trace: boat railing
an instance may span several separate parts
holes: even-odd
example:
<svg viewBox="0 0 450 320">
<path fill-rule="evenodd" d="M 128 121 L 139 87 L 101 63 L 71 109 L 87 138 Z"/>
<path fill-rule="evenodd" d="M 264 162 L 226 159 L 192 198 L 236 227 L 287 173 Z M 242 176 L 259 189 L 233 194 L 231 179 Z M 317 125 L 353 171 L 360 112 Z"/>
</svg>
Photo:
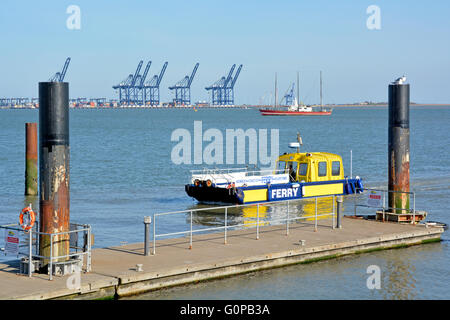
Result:
<svg viewBox="0 0 450 320">
<path fill-rule="evenodd" d="M 246 167 L 244 168 L 226 168 L 222 169 L 216 168 L 206 168 L 202 169 L 190 170 L 190 171 L 192 175 L 197 174 L 218 174 L 229 173 L 238 172 L 247 171 L 248 168 Z"/>
<path fill-rule="evenodd" d="M 231 168 L 229 169 L 212 169 L 192 170 L 190 171 L 192 175 L 206 175 L 210 174 L 211 175 L 216 174 L 226 176 L 224 175 L 229 174 L 243 172 L 245 173 L 245 176 L 254 176 L 267 175 L 280 174 L 284 174 L 286 170 L 284 169 L 275 169 L 253 170 L 249 171 L 248 168 Z"/>
<path fill-rule="evenodd" d="M 303 220 L 314 220 L 314 231 L 318 231 L 318 219 L 331 218 L 332 221 L 329 227 L 333 229 L 336 228 L 335 222 L 336 218 L 336 195 L 326 195 L 306 198 L 249 204 L 222 206 L 218 206 L 206 208 L 193 209 L 153 214 L 152 225 L 153 223 L 153 250 L 152 254 L 156 255 L 156 240 L 165 237 L 169 237 L 185 235 L 189 235 L 189 249 L 193 249 L 193 235 L 197 233 L 202 233 L 214 231 L 224 231 L 224 243 L 227 244 L 227 233 L 229 229 L 235 229 L 241 227 L 248 227 L 256 229 L 256 239 L 260 238 L 260 225 L 265 224 L 264 217 L 260 211 L 260 207 L 281 206 L 285 206 L 286 210 L 286 214 L 282 217 L 270 220 L 270 223 L 286 224 L 286 235 L 289 235 L 289 228 L 291 223 Z M 157 233 L 157 224 L 162 216 L 177 215 L 189 215 L 189 222 L 190 226 L 188 230 L 166 233 Z M 194 214 L 201 213 L 207 213 L 212 210 L 216 215 L 218 211 L 222 211 L 224 220 L 223 226 L 194 229 L 193 222 Z M 243 208 L 248 208 L 250 207 L 256 208 L 256 221 L 252 223 L 229 224 L 229 218 L 228 214 L 230 209 Z M 299 211 L 294 205 L 303 201 L 314 201 L 314 216 L 308 215 L 304 215 L 298 216 Z M 329 198 L 332 208 L 332 212 L 318 212 L 318 199 Z M 145 241 L 145 246 L 149 249 L 149 243 Z M 145 252 L 150 252 L 147 248 Z M 321 200 L 321 206 L 324 204 Z"/>
<path fill-rule="evenodd" d="M 256 176 L 271 175 L 282 174 L 286 173 L 285 170 L 286 169 L 275 169 L 277 170 L 272 169 L 268 169 L 264 170 L 247 171 L 245 176 Z"/>
</svg>

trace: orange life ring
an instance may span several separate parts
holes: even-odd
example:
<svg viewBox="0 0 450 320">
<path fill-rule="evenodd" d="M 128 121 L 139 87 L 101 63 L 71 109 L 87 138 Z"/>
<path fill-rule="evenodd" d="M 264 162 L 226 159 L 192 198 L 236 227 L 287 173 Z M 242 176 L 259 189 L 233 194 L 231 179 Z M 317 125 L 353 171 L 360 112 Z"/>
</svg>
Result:
<svg viewBox="0 0 450 320">
<path fill-rule="evenodd" d="M 25 207 L 20 214 L 19 219 L 20 226 L 21 226 L 23 230 L 30 230 L 33 226 L 35 222 L 36 219 L 34 211 L 29 207 Z M 29 215 L 29 219 L 27 222 L 26 218 L 24 222 L 24 217 L 25 215 Z"/>
</svg>

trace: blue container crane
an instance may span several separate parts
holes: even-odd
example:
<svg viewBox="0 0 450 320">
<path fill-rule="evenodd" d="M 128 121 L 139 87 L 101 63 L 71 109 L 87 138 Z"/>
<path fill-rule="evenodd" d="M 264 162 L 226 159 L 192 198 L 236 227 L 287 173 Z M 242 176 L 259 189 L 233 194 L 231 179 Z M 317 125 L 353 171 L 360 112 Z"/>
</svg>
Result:
<svg viewBox="0 0 450 320">
<path fill-rule="evenodd" d="M 118 89 L 119 91 L 119 103 L 121 104 L 128 103 L 128 101 L 126 101 L 127 91 L 133 79 L 133 74 L 129 74 L 127 78 L 122 81 L 118 84 L 112 87 L 116 90 Z"/>
<path fill-rule="evenodd" d="M 235 63 L 231 68 L 229 72 L 227 77 L 223 77 L 210 86 L 205 88 L 207 91 L 211 91 L 212 97 L 212 105 L 234 105 L 234 86 L 242 68 L 242 64 L 241 63 L 233 78 L 233 73 L 236 66 Z"/>
<path fill-rule="evenodd" d="M 234 88 L 235 84 L 243 66 L 242 64 L 241 64 L 230 82 L 229 80 L 225 86 L 225 104 L 230 105 L 234 105 Z"/>
<path fill-rule="evenodd" d="M 135 96 L 135 85 L 141 68 L 143 64 L 143 60 L 141 60 L 138 64 L 137 68 L 133 77 L 130 84 L 127 86 L 126 91 L 126 102 L 127 104 L 134 103 L 133 97 Z"/>
<path fill-rule="evenodd" d="M 64 80 L 65 75 L 67 71 L 71 59 L 72 58 L 68 57 L 65 62 L 65 63 L 61 72 L 54 73 L 56 74 L 51 78 L 48 80 L 51 82 L 63 82 Z"/>
<path fill-rule="evenodd" d="M 148 62 L 144 70 L 144 71 L 143 75 L 138 74 L 135 84 L 133 90 L 134 88 L 132 99 L 131 97 L 133 103 L 140 104 L 145 104 L 144 97 L 144 84 L 152 62 L 148 60 Z"/>
<path fill-rule="evenodd" d="M 294 92 L 294 88 L 295 84 L 294 82 L 288 89 L 288 90 L 284 96 L 283 97 L 282 101 L 284 100 L 286 105 L 289 106 L 294 105 L 295 96 Z"/>
<path fill-rule="evenodd" d="M 168 62 L 165 62 L 163 66 L 159 75 L 154 75 L 149 81 L 145 83 L 144 88 L 144 101 L 145 103 L 149 102 L 151 106 L 152 105 L 159 105 L 160 101 L 159 87 L 161 82 L 162 78 L 163 77 L 168 64 Z"/>
<path fill-rule="evenodd" d="M 191 104 L 190 95 L 190 89 L 192 82 L 198 68 L 199 64 L 197 62 L 192 72 L 190 77 L 187 75 L 173 86 L 169 87 L 170 90 L 175 90 L 175 97 L 174 101 L 175 105 L 179 104 L 180 105 L 189 105 Z"/>
</svg>

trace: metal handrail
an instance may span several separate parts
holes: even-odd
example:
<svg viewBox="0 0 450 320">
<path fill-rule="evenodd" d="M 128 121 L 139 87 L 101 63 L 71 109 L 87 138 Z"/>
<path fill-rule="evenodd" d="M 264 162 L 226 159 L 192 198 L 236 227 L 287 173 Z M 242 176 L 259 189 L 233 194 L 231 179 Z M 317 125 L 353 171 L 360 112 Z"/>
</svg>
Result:
<svg viewBox="0 0 450 320">
<path fill-rule="evenodd" d="M 383 211 L 383 215 L 386 211 L 393 209 L 394 210 L 399 210 L 408 212 L 413 214 L 413 218 L 411 222 L 413 224 L 415 221 L 416 210 L 415 197 L 415 192 L 407 191 L 390 190 L 373 188 L 367 188 L 365 187 L 363 191 L 363 192 L 368 191 L 375 191 L 382 192 L 383 195 L 382 204 L 381 206 L 373 206 L 361 204 L 356 203 L 357 200 L 355 196 L 354 209 L 354 214 L 356 217 L 356 208 L 358 207 L 362 207 L 380 209 Z M 413 209 L 399 208 L 397 208 L 386 206 L 386 194 L 390 194 L 388 193 L 397 193 L 408 194 L 413 196 Z"/>
<path fill-rule="evenodd" d="M 28 276 L 32 278 L 31 265 L 34 258 L 46 259 L 49 260 L 49 280 L 53 280 L 53 261 L 58 259 L 69 258 L 75 256 L 86 255 L 86 272 L 91 272 L 91 226 L 86 224 L 82 224 L 70 223 L 77 227 L 81 226 L 83 228 L 55 233 L 49 233 L 38 231 L 33 231 L 33 228 L 27 231 L 23 230 L 18 223 L 13 223 L 15 224 L 0 225 L 0 229 L 13 230 L 20 232 L 18 233 L 28 234 L 28 253 L 18 251 L 18 256 L 20 255 L 28 257 Z M 53 256 L 53 236 L 75 233 L 79 232 L 87 232 L 87 236 L 86 251 L 80 252 L 70 253 L 67 255 L 57 256 Z M 39 235 L 45 235 L 50 236 L 50 256 L 41 256 L 41 255 L 32 253 L 33 239 L 33 234 L 36 234 L 36 253 L 37 251 Z M 69 248 L 82 249 L 79 247 L 71 247 L 69 243 Z M 34 225 L 39 226 L 38 220 Z"/>
<path fill-rule="evenodd" d="M 337 195 L 323 195 L 325 196 L 320 196 L 297 199 L 282 200 L 278 201 L 236 205 L 222 206 L 176 211 L 160 213 L 155 213 L 152 220 L 153 226 L 153 255 L 156 255 L 156 239 L 163 237 L 187 234 L 190 234 L 190 240 L 189 249 L 192 249 L 193 238 L 193 234 L 207 231 L 224 230 L 224 244 L 227 244 L 227 229 L 244 226 L 248 227 L 248 224 L 237 224 L 229 226 L 228 223 L 228 209 L 235 208 L 240 208 L 252 206 L 257 206 L 257 217 L 256 225 L 252 228 L 256 228 L 256 239 L 259 240 L 260 211 L 259 209 L 260 205 L 271 206 L 282 204 L 286 204 L 287 208 L 286 218 L 273 219 L 271 222 L 286 222 L 286 235 L 289 235 L 289 223 L 293 221 L 312 218 L 310 216 L 290 217 L 290 203 L 308 200 L 315 199 L 314 231 L 317 231 L 317 218 L 324 216 L 332 216 L 332 228 L 335 229 L 335 224 L 336 208 L 335 204 Z M 156 218 L 159 216 L 163 216 L 177 214 L 190 214 L 190 230 L 167 233 L 159 234 L 156 233 Z M 199 229 L 193 231 L 193 213 L 214 210 L 221 210 L 224 209 L 224 226 Z M 330 213 L 317 214 L 317 198 L 329 198 L 332 197 L 332 205 L 333 211 Z"/>
<path fill-rule="evenodd" d="M 221 172 L 225 172 L 225 170 L 228 174 L 230 171 L 239 170 L 247 170 L 247 168 L 228 168 L 220 169 L 218 168 L 212 169 L 205 168 L 203 169 L 190 170 L 191 173 L 193 174 L 199 172 L 197 173 L 212 172 L 217 172 L 217 173 Z"/>
<path fill-rule="evenodd" d="M 242 170 L 237 172 L 243 172 L 247 175 L 245 176 L 250 176 L 249 174 L 255 175 L 255 173 L 260 173 L 267 172 L 273 174 L 287 174 L 286 169 L 273 169 L 255 170 L 249 171 L 245 169 L 247 168 L 233 168 L 229 169 L 214 169 L 194 170 L 190 170 L 192 174 L 201 174 L 205 175 L 210 174 L 219 174 L 234 173 L 229 170 Z M 246 171 L 241 171 L 244 170 Z M 281 172 L 283 173 L 278 173 Z"/>
</svg>

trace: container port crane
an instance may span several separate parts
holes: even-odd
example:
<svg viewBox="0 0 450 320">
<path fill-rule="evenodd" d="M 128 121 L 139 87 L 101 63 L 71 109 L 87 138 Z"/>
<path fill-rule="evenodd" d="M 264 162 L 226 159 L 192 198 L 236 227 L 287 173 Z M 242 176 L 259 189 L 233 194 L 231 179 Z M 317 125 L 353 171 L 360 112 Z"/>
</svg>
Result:
<svg viewBox="0 0 450 320">
<path fill-rule="evenodd" d="M 210 86 L 205 88 L 207 91 L 211 91 L 212 101 L 212 105 L 234 105 L 234 86 L 239 75 L 243 65 L 241 64 L 236 72 L 234 76 L 233 75 L 234 70 L 236 66 L 235 63 L 231 68 L 229 73 L 227 77 L 223 77 Z"/>
<path fill-rule="evenodd" d="M 145 104 L 145 99 L 144 84 L 152 62 L 150 61 L 149 60 L 145 68 L 143 75 L 138 75 L 134 89 L 134 91 L 133 102 L 139 104 Z"/>
<path fill-rule="evenodd" d="M 141 60 L 138 64 L 137 68 L 131 81 L 131 83 L 127 86 L 126 91 L 126 102 L 127 104 L 134 103 L 134 101 L 133 99 L 135 95 L 135 85 L 141 68 L 143 64 L 143 60 Z"/>
<path fill-rule="evenodd" d="M 285 105 L 289 106 L 294 105 L 295 96 L 294 92 L 294 88 L 295 84 L 294 82 L 288 89 L 286 93 L 283 97 L 282 102 L 284 99 Z"/>
<path fill-rule="evenodd" d="M 234 87 L 238 77 L 241 71 L 243 65 L 241 64 L 235 74 L 231 81 L 228 81 L 225 88 L 225 101 L 227 105 L 234 105 Z"/>
<path fill-rule="evenodd" d="M 57 72 L 53 77 L 48 80 L 51 82 L 63 82 L 64 80 L 65 75 L 67 71 L 71 59 L 72 58 L 68 57 L 65 62 L 65 63 L 61 72 Z"/>
<path fill-rule="evenodd" d="M 119 103 L 121 104 L 128 103 L 128 101 L 126 99 L 128 87 L 129 87 L 131 83 L 133 78 L 133 74 L 129 74 L 127 78 L 122 81 L 117 85 L 113 86 L 113 89 L 117 90 L 118 88 L 119 92 Z"/>
<path fill-rule="evenodd" d="M 139 80 L 143 77 L 139 74 L 143 64 L 142 59 L 138 64 L 138 65 L 134 74 L 129 74 L 127 78 L 126 78 L 118 84 L 113 86 L 113 89 L 119 90 L 119 104 L 130 104 L 136 102 L 136 97 L 139 93 L 137 92 L 136 83 L 140 84 Z M 148 72 L 149 65 L 147 65 L 146 70 Z"/>
<path fill-rule="evenodd" d="M 175 97 L 174 101 L 175 105 L 189 105 L 191 104 L 190 95 L 190 87 L 199 65 L 197 62 L 192 72 L 190 77 L 187 75 L 181 80 L 177 82 L 174 86 L 169 87 L 170 90 L 175 90 Z"/>
<path fill-rule="evenodd" d="M 160 97 L 159 88 L 162 78 L 163 77 L 168 64 L 168 62 L 165 62 L 163 66 L 159 75 L 154 75 L 150 80 L 145 83 L 144 88 L 144 99 L 145 103 L 148 102 L 152 105 L 159 105 L 160 101 Z"/>
</svg>

